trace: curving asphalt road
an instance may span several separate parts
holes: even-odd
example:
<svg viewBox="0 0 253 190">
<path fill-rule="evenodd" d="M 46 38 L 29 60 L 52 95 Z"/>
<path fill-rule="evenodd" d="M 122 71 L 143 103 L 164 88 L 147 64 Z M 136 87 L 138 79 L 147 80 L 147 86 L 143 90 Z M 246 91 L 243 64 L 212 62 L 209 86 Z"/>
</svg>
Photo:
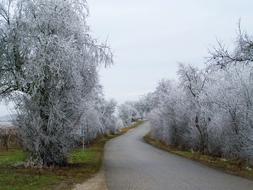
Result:
<svg viewBox="0 0 253 190">
<path fill-rule="evenodd" d="M 105 150 L 105 169 L 108 188 L 110 190 L 253 190 L 253 182 L 242 178 L 230 175 L 214 169 L 209 168 L 196 162 L 173 155 L 155 148 L 145 143 L 142 139 L 144 135 L 148 132 L 150 128 L 148 122 L 138 128 L 133 130 L 128 133 L 113 140 L 107 143 Z"/>
</svg>

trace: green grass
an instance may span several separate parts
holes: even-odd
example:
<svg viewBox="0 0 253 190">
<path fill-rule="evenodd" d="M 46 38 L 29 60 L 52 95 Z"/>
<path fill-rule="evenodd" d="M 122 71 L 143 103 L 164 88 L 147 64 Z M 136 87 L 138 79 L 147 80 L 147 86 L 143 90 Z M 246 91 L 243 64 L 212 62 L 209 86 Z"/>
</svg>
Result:
<svg viewBox="0 0 253 190">
<path fill-rule="evenodd" d="M 74 164 L 77 163 L 83 164 L 88 163 L 93 163 L 97 162 L 97 159 L 99 159 L 98 150 L 90 148 L 90 149 L 83 151 L 82 149 L 78 149 L 73 152 L 71 156 L 70 163 Z"/>
<path fill-rule="evenodd" d="M 41 189 L 45 188 L 46 189 L 52 185 L 54 185 L 61 179 L 57 177 L 59 176 L 51 175 L 52 174 L 41 175 L 38 171 L 29 169 L 26 169 L 22 166 L 21 165 L 25 162 L 27 157 L 26 153 L 19 149 L 9 149 L 11 150 L 7 151 L 0 150 L 0 189 L 3 190 L 24 190 L 37 189 Z"/>
<path fill-rule="evenodd" d="M 27 173 L 20 172 L 15 170 L 7 169 L 4 170 L 0 169 L 0 189 L 3 190 L 22 190 L 41 189 L 48 189 L 52 187 L 58 182 L 61 180 L 57 176 L 51 175 L 32 175 L 31 173 L 25 172 Z"/>
<path fill-rule="evenodd" d="M 210 156 L 208 155 L 203 155 L 197 152 L 186 151 L 184 150 L 179 150 L 178 148 L 167 145 L 166 144 L 151 137 L 148 133 L 144 138 L 145 141 L 149 144 L 153 145 L 153 146 L 166 151 L 177 155 L 182 157 L 196 161 L 213 168 L 219 169 L 228 173 L 239 176 L 247 178 L 253 180 L 253 168 L 244 165 L 241 161 L 235 160 L 227 160 L 223 158 Z"/>
<path fill-rule="evenodd" d="M 103 158 L 104 146 L 107 141 L 113 138 L 123 134 L 127 132 L 127 131 L 136 127 L 144 122 L 138 122 L 131 126 L 123 130 L 119 134 L 113 135 L 109 135 L 96 139 L 90 147 L 84 150 L 80 148 L 75 149 L 71 154 L 69 158 L 69 165 L 65 167 L 54 168 L 48 169 L 34 169 L 24 168 L 23 165 L 27 158 L 27 154 L 20 149 L 0 150 L 0 190 L 51 190 L 49 189 L 58 190 L 65 190 L 72 189 L 73 185 L 77 183 L 81 183 L 91 177 L 95 175 L 100 169 L 102 164 Z"/>
<path fill-rule="evenodd" d="M 20 163 L 24 162 L 26 159 L 26 155 L 22 150 L 18 149 L 11 149 L 8 151 L 0 151 L 0 167 L 3 166 L 9 166 Z"/>
<path fill-rule="evenodd" d="M 74 150 L 70 156 L 69 165 L 65 167 L 48 169 L 27 169 L 22 166 L 26 159 L 26 154 L 22 150 L 16 149 L 11 150 L 7 152 L 0 150 L 0 190 L 22 190 L 57 189 L 71 189 L 75 183 L 80 183 L 93 176 L 100 169 L 102 161 L 103 152 L 103 148 L 106 141 L 114 137 L 115 136 L 109 136 L 98 139 L 92 146 L 88 148 L 83 151 L 81 148 Z"/>
<path fill-rule="evenodd" d="M 82 149 L 77 149 L 71 154 L 69 164 L 67 167 L 56 168 L 50 169 L 27 169 L 21 166 L 16 167 L 14 166 L 25 161 L 26 159 L 25 152 L 24 154 L 21 150 L 17 150 L 8 152 L 0 152 L 0 190 L 25 190 L 48 189 L 70 189 L 76 183 L 80 183 L 93 176 L 100 169 L 102 161 L 103 149 L 104 142 L 109 139 L 104 138 L 96 142 L 89 148 L 83 151 Z"/>
</svg>

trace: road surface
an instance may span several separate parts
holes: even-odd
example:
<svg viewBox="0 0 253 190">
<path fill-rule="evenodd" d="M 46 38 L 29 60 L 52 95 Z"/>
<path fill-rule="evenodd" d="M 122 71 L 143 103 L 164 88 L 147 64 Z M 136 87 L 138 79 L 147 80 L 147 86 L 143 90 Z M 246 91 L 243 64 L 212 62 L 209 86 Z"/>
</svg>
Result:
<svg viewBox="0 0 253 190">
<path fill-rule="evenodd" d="M 142 139 L 144 135 L 148 132 L 150 128 L 148 122 L 138 128 L 133 130 L 128 133 L 113 140 L 107 143 L 105 150 L 105 168 L 107 184 L 109 190 L 253 190 L 253 182 L 242 178 L 230 175 L 203 165 L 199 163 L 176 156 L 155 148 L 145 143 Z"/>
</svg>

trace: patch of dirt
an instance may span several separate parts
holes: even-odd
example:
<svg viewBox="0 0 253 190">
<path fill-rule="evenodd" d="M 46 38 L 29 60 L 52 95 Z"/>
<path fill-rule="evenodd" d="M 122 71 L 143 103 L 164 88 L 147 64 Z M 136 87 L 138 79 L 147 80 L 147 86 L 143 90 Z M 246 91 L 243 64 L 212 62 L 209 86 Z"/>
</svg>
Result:
<svg viewBox="0 0 253 190">
<path fill-rule="evenodd" d="M 102 170 L 92 178 L 88 180 L 82 184 L 77 184 L 74 188 L 73 190 L 108 190 L 107 187 L 105 177 L 104 170 Z"/>
</svg>

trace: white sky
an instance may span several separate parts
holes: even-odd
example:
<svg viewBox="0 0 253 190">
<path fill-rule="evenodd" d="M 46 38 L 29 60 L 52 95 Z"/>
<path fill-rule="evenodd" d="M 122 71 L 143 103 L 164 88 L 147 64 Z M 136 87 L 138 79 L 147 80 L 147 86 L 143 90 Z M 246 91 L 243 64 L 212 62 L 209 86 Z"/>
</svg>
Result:
<svg viewBox="0 0 253 190">
<path fill-rule="evenodd" d="M 110 98 L 114 98 L 120 102 L 136 99 L 141 95 L 153 90 L 160 79 L 165 78 L 175 78 L 177 69 L 178 62 L 189 63 L 200 66 L 204 66 L 204 57 L 208 56 L 208 48 L 211 49 L 218 39 L 231 46 L 236 36 L 238 22 L 240 18 L 242 22 L 242 28 L 249 32 L 253 32 L 253 14 L 252 10 L 253 4 L 253 0 L 129 0 L 125 1 L 121 0 L 89 0 L 90 14 L 89 23 L 94 34 L 101 42 L 107 39 L 115 55 L 115 65 L 101 72 L 101 82 L 103 85 L 106 96 Z"/>
<path fill-rule="evenodd" d="M 248 31 L 249 34 L 253 33 L 253 14 L 252 10 L 253 4 L 253 0 L 129 0 L 125 1 L 121 0 L 88 0 L 90 12 L 89 24 L 94 35 L 98 40 L 103 42 L 107 40 L 113 51 L 115 64 L 111 68 L 101 69 L 101 82 L 104 87 L 105 94 L 107 98 L 114 98 L 120 103 L 126 100 L 135 100 L 141 95 L 153 90 L 160 79 L 165 78 L 176 78 L 177 64 L 180 62 L 189 63 L 200 66 L 204 66 L 204 57 L 208 56 L 208 49 L 216 44 L 216 39 L 222 40 L 226 44 L 231 47 L 236 35 L 238 22 L 241 18 L 242 28 Z M 4 107 L 0 105 L 0 116 L 8 113 Z"/>
</svg>

